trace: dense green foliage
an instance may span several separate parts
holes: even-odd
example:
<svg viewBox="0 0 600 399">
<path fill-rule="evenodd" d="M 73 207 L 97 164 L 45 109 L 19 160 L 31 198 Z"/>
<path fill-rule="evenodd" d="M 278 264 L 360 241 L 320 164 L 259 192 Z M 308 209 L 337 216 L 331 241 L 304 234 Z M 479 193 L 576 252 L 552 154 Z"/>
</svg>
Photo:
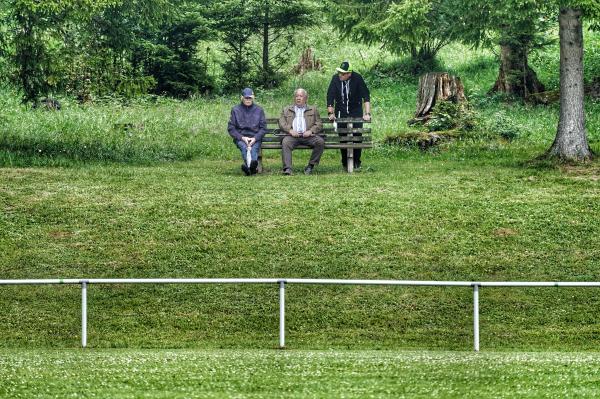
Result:
<svg viewBox="0 0 600 399">
<path fill-rule="evenodd" d="M 206 27 L 207 21 L 202 17 L 203 7 L 192 2 L 162 0 L 140 1 L 98 1 L 71 0 L 58 2 L 18 1 L 3 1 L 0 16 L 9 29 L 1 46 L 4 50 L 0 54 L 4 62 L 12 61 L 18 72 L 18 82 L 23 91 L 23 101 L 31 103 L 44 96 L 66 93 L 77 97 L 83 103 L 95 97 L 114 94 L 129 97 L 152 92 L 178 97 L 185 97 L 210 90 L 213 86 L 213 78 L 207 75 L 206 67 L 196 54 L 197 42 L 209 38 L 210 32 Z M 4 72 L 12 71 L 8 63 Z"/>
<path fill-rule="evenodd" d="M 450 0 L 452 8 L 456 10 L 456 19 L 453 29 L 456 35 L 464 42 L 479 45 L 497 45 L 503 42 L 516 41 L 516 44 L 526 45 L 529 51 L 541 49 L 547 40 L 543 37 L 537 39 L 535 35 L 548 35 L 551 28 L 556 28 L 558 10 L 551 3 L 534 0 L 521 1 L 517 0 L 508 0 L 501 3 L 485 0 Z"/>
<path fill-rule="evenodd" d="M 157 31 L 152 32 L 152 36 L 146 47 L 147 55 L 145 61 L 145 70 L 153 76 L 156 81 L 156 85 L 153 90 L 158 95 L 164 94 L 182 98 L 187 98 L 195 94 L 205 94 L 214 89 L 213 79 L 208 73 L 206 63 L 196 57 L 197 43 L 210 35 L 210 31 L 207 27 L 208 22 L 196 7 L 188 7 L 182 12 L 162 24 Z"/>
<path fill-rule="evenodd" d="M 320 20 L 321 16 L 316 16 L 314 6 L 310 3 L 303 0 L 254 0 L 250 1 L 231 0 L 215 2 L 207 13 L 211 18 L 215 30 L 220 33 L 220 38 L 225 45 L 224 49 L 227 59 L 223 66 L 224 72 L 225 89 L 236 89 L 252 85 L 270 88 L 277 87 L 286 76 L 281 70 L 284 65 L 289 66 L 289 57 L 298 31 L 307 27 L 312 22 Z"/>
<path fill-rule="evenodd" d="M 329 3 L 333 6 L 334 12 L 330 14 L 330 21 L 348 36 L 356 40 L 371 44 L 382 43 L 389 50 L 397 54 L 404 55 L 409 54 L 415 62 L 414 72 L 427 71 L 439 50 L 456 39 L 452 29 L 456 15 L 451 2 L 444 0 L 432 0 L 426 1 L 406 0 L 401 2 L 356 0 L 352 1 L 331 0 Z"/>
<path fill-rule="evenodd" d="M 381 398 L 432 397 L 489 398 L 595 397 L 598 383 L 597 370 L 600 365 L 599 355 L 589 353 L 487 353 L 477 354 L 432 352 L 342 351 L 311 352 L 239 351 L 65 351 L 24 352 L 2 351 L 0 358 L 0 396 L 17 399 L 66 397 L 155 398 L 222 398 L 226 397 L 263 398 Z"/>
<path fill-rule="evenodd" d="M 133 97 L 149 93 L 183 98 L 215 92 L 235 92 L 248 85 L 272 88 L 289 79 L 293 63 L 302 48 L 318 46 L 319 35 L 326 35 L 323 22 L 328 19 L 349 39 L 383 47 L 395 55 L 409 54 L 412 58 L 411 73 L 430 71 L 437 66 L 435 58 L 440 49 L 452 42 L 512 46 L 515 59 L 525 58 L 525 68 L 518 64 L 507 67 L 507 79 L 517 82 L 523 79 L 518 70 L 528 71 L 526 57 L 548 43 L 559 7 L 566 2 L 508 1 L 498 4 L 485 0 L 386 1 L 330 1 L 324 6 L 312 0 L 261 0 L 239 1 L 158 0 L 140 1 L 106 0 L 99 1 L 79 0 L 57 1 L 1 0 L 0 7 L 0 76 L 20 87 L 25 102 L 32 103 L 43 97 L 67 94 L 85 102 L 107 96 Z M 582 0 L 571 4 L 584 9 L 586 21 L 596 28 L 599 14 L 597 1 Z M 311 38 L 304 40 L 309 29 Z M 337 41 L 330 38 L 329 46 Z"/>
<path fill-rule="evenodd" d="M 53 0 L 41 2 L 33 0 L 6 0 L 1 3 L 2 8 L 8 6 L 8 10 L 4 10 L 3 14 L 4 20 L 11 29 L 15 63 L 18 68 L 18 80 L 24 93 L 23 98 L 25 102 L 34 102 L 42 95 L 48 95 L 52 89 L 56 86 L 60 72 L 57 60 L 63 34 L 63 26 L 72 20 L 78 21 L 85 20 L 94 13 L 113 3 L 109 0 L 96 2 L 87 0 L 53 1 Z"/>
<path fill-rule="evenodd" d="M 250 84 L 271 87 L 278 85 L 285 76 L 281 67 L 289 65 L 290 46 L 295 36 L 295 30 L 307 25 L 314 10 L 313 3 L 300 0 L 288 1 L 272 0 L 209 2 L 189 0 L 160 0 L 138 1 L 108 0 L 97 2 L 79 0 L 38 2 L 34 1 L 3 0 L 0 4 L 0 20 L 3 26 L 0 44 L 0 72 L 9 74 L 22 90 L 24 103 L 33 103 L 42 97 L 64 93 L 77 96 L 82 103 L 106 94 L 132 97 L 150 93 L 183 98 L 215 91 L 217 81 L 225 82 L 220 88 L 237 90 L 242 86 Z M 223 64 L 223 74 L 209 73 L 205 54 L 199 49 L 202 43 L 220 41 L 225 44 L 224 51 L 228 58 Z"/>
</svg>

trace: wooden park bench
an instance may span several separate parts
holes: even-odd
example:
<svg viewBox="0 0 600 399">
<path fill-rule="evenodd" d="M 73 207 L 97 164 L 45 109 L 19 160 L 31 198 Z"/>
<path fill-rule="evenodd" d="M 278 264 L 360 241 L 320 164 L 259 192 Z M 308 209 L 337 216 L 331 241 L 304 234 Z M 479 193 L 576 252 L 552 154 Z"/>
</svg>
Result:
<svg viewBox="0 0 600 399">
<path fill-rule="evenodd" d="M 352 173 L 354 168 L 353 155 L 353 149 L 361 149 L 372 148 L 373 145 L 370 127 L 355 128 L 353 125 L 359 123 L 367 124 L 371 122 L 358 118 L 338 118 L 335 123 L 348 123 L 346 128 L 336 128 L 334 123 L 327 118 L 322 118 L 323 129 L 319 135 L 325 140 L 325 149 L 347 149 L 348 158 L 347 169 L 348 173 Z M 262 150 L 271 149 L 282 149 L 281 140 L 288 134 L 280 132 L 278 125 L 278 119 L 274 118 L 267 118 L 267 131 L 262 141 L 261 151 L 259 155 L 259 160 L 258 171 L 262 173 Z M 294 149 L 311 149 L 310 147 L 302 145 Z"/>
</svg>

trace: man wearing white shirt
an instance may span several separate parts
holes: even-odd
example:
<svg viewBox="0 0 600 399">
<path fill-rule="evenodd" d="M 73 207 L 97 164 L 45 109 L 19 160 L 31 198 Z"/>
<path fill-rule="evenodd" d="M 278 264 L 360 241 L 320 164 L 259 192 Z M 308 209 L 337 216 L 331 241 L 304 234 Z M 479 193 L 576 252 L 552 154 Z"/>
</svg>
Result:
<svg viewBox="0 0 600 399">
<path fill-rule="evenodd" d="M 282 151 L 283 173 L 286 175 L 292 175 L 292 151 L 299 145 L 305 145 L 312 148 L 312 153 L 308 164 L 304 169 L 304 174 L 311 174 L 314 168 L 318 165 L 321 156 L 324 150 L 324 139 L 318 135 L 322 130 L 322 123 L 317 108 L 307 104 L 308 95 L 305 89 L 299 88 L 294 91 L 294 104 L 284 108 L 279 119 L 279 127 L 282 133 L 286 133 L 282 141 Z"/>
</svg>

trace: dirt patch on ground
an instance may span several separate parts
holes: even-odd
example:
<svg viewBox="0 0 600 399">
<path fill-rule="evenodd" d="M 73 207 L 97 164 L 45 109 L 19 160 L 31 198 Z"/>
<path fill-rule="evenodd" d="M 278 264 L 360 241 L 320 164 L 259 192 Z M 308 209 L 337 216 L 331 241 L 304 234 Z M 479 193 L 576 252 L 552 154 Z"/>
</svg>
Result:
<svg viewBox="0 0 600 399">
<path fill-rule="evenodd" d="M 57 239 L 62 239 L 71 237 L 73 234 L 72 232 L 56 230 L 49 232 L 49 234 L 52 238 Z"/>
<path fill-rule="evenodd" d="M 493 233 L 495 236 L 500 237 L 508 237 L 517 235 L 518 233 L 516 230 L 508 228 L 499 228 L 495 230 L 494 229 Z"/>
<path fill-rule="evenodd" d="M 574 179 L 581 180 L 587 180 L 597 182 L 600 178 L 600 166 L 572 166 L 566 165 L 562 167 L 563 173 Z"/>
</svg>

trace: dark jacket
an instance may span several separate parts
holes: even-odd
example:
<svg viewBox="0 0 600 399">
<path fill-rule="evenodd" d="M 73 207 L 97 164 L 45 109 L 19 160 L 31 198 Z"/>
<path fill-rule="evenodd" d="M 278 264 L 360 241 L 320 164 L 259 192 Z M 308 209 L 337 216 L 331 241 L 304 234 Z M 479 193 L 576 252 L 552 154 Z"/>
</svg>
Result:
<svg viewBox="0 0 600 399">
<path fill-rule="evenodd" d="M 304 112 L 304 116 L 306 123 L 306 130 L 310 130 L 314 134 L 316 135 L 320 133 L 322 129 L 322 124 L 317 108 L 314 106 L 306 105 L 306 109 Z M 283 133 L 288 134 L 292 128 L 292 124 L 295 117 L 295 106 L 291 105 L 284 108 L 278 121 L 279 127 Z"/>
<path fill-rule="evenodd" d="M 254 137 L 257 141 L 261 141 L 266 131 L 266 118 L 263 109 L 255 104 L 252 104 L 249 108 L 242 104 L 239 104 L 232 108 L 230 118 L 228 125 L 228 132 L 230 135 L 236 142 L 242 139 L 243 136 L 248 137 Z"/>
<path fill-rule="evenodd" d="M 352 72 L 352 74 L 348 81 L 349 91 L 349 96 L 346 95 L 346 91 L 342 89 L 342 83 L 337 74 L 333 75 L 327 91 L 327 106 L 334 107 L 336 118 L 341 111 L 341 116 L 352 116 L 359 117 L 363 115 L 362 102 L 370 102 L 370 93 L 362 76 L 356 72 Z"/>
</svg>

